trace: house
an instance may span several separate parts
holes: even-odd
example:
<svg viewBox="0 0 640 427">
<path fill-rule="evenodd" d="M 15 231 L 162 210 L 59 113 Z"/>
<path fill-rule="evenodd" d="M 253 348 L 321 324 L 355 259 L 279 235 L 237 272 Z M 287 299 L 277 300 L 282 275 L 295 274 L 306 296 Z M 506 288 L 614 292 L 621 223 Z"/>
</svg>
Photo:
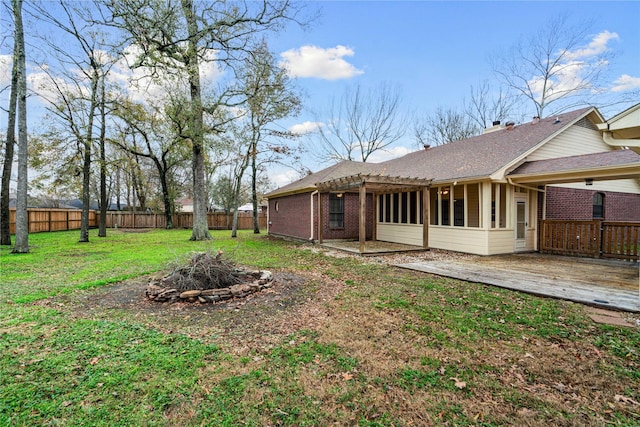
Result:
<svg viewBox="0 0 640 427">
<path fill-rule="evenodd" d="M 640 108 L 635 107 L 607 122 L 593 106 L 522 124 L 495 125 L 482 135 L 411 153 L 403 157 L 375 164 L 344 161 L 268 193 L 268 232 L 272 235 L 323 242 L 326 238 L 359 240 L 362 253 L 368 239 L 486 255 L 538 250 L 539 221 L 551 217 L 640 221 L 640 155 L 624 147 L 635 144 L 640 128 Z"/>
<path fill-rule="evenodd" d="M 175 207 L 178 212 L 193 212 L 193 200 L 190 198 L 181 198 L 183 199 L 176 200 L 175 203 Z"/>
</svg>

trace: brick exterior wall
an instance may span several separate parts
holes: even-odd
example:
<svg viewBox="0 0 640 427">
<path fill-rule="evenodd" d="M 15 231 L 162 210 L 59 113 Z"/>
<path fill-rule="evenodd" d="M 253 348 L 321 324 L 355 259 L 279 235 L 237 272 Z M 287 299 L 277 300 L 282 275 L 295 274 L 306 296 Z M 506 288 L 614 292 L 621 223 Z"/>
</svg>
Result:
<svg viewBox="0 0 640 427">
<path fill-rule="evenodd" d="M 311 237 L 310 218 L 310 192 L 299 194 L 269 199 L 269 234 L 307 240 Z M 329 194 L 325 193 L 321 195 L 323 214 L 323 238 L 327 240 L 336 239 L 359 239 L 359 193 L 344 193 L 344 228 L 329 228 Z M 373 235 L 374 207 L 373 197 L 370 193 L 366 195 L 366 239 L 372 239 Z M 317 194 L 314 198 L 314 242 L 318 237 L 318 208 L 317 203 L 318 197 Z"/>
<path fill-rule="evenodd" d="M 302 193 L 268 200 L 268 209 L 269 233 L 271 234 L 290 237 L 298 239 L 308 240 L 311 232 L 310 223 L 310 193 Z M 317 237 L 314 232 L 314 238 Z"/>
<path fill-rule="evenodd" d="M 598 191 L 556 187 L 547 187 L 546 200 L 546 218 L 551 220 L 553 219 L 576 220 L 593 220 L 593 200 L 594 194 Z M 640 221 L 640 194 L 610 192 L 604 191 L 604 214 L 604 220 L 609 221 Z"/>
<path fill-rule="evenodd" d="M 322 194 L 323 212 L 323 238 L 328 240 L 335 239 L 359 239 L 359 211 L 360 205 L 358 193 L 344 193 L 344 228 L 339 228 L 333 229 L 329 228 L 329 193 Z M 366 239 L 372 239 L 373 233 L 373 220 L 374 216 L 373 198 L 371 194 L 366 194 Z"/>
</svg>

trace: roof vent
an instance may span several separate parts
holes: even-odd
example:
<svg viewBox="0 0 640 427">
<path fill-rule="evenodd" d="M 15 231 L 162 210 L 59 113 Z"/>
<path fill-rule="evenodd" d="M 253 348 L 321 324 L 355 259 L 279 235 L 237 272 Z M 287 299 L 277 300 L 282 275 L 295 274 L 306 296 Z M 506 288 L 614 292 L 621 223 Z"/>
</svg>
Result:
<svg viewBox="0 0 640 427">
<path fill-rule="evenodd" d="M 492 126 L 484 129 L 483 134 L 485 134 L 490 133 L 495 131 L 500 130 L 503 128 L 500 124 L 501 122 L 498 120 L 492 122 Z"/>
<path fill-rule="evenodd" d="M 512 130 L 514 128 L 515 124 L 515 122 L 511 121 L 510 121 L 505 124 L 507 129 L 508 130 Z"/>
<path fill-rule="evenodd" d="M 554 124 L 560 123 L 561 121 L 559 117 L 556 117 L 555 122 L 554 120 Z"/>
<path fill-rule="evenodd" d="M 539 116 L 534 116 L 532 120 L 532 123 L 530 124 L 536 125 L 534 124 L 538 124 L 540 120 Z"/>
<path fill-rule="evenodd" d="M 425 150 L 429 150 L 431 146 L 430 144 L 424 144 L 424 148 Z"/>
</svg>

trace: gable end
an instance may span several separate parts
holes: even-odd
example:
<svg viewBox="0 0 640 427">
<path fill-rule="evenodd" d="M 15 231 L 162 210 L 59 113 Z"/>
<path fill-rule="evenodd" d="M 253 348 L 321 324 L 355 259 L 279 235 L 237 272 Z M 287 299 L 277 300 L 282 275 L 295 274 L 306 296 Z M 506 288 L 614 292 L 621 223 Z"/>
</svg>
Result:
<svg viewBox="0 0 640 427">
<path fill-rule="evenodd" d="M 596 126 L 593 123 L 593 122 L 586 117 L 583 117 L 574 124 L 575 126 L 579 126 L 587 129 L 594 130 L 598 130 Z"/>
</svg>

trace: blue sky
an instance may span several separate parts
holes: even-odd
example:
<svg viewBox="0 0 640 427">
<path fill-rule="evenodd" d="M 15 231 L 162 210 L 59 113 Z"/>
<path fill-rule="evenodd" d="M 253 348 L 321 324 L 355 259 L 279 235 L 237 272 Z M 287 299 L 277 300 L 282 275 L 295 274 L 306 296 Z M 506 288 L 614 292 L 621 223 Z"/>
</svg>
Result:
<svg viewBox="0 0 640 427">
<path fill-rule="evenodd" d="M 612 2 L 584 1 L 546 2 L 469 1 L 465 2 L 406 1 L 327 1 L 303 3 L 311 10 L 319 10 L 320 16 L 307 30 L 291 27 L 270 40 L 271 48 L 288 67 L 304 94 L 304 110 L 299 116 L 282 122 L 281 127 L 291 128 L 330 119 L 326 115 L 330 100 L 339 98 L 348 87 L 358 84 L 365 88 L 374 88 L 385 82 L 399 87 L 405 111 L 413 115 L 428 114 L 438 107 L 460 107 L 471 86 L 485 80 L 494 81 L 488 59 L 489 55 L 509 48 L 521 37 L 534 36 L 550 20 L 564 14 L 572 25 L 590 21 L 590 36 L 583 41 L 586 48 L 600 39 L 602 48 L 615 55 L 608 66 L 607 87 L 612 88 L 623 83 L 640 86 L 640 1 Z M 382 160 L 416 149 L 413 140 L 408 136 L 396 143 L 388 153 L 381 153 L 375 160 Z M 271 172 L 272 181 L 282 186 L 298 176 L 298 171 L 275 167 Z M 3 46 L 0 58 L 0 83 L 4 86 L 8 81 L 8 62 L 1 59 L 8 57 L 7 46 Z M 326 166 L 310 156 L 305 156 L 303 165 L 314 171 Z M 30 129 L 38 129 L 38 113 L 30 115 Z M 622 110 L 624 105 L 603 112 L 607 118 Z M 38 98 L 30 98 L 30 109 L 37 112 Z M 1 127 L 6 126 L 6 116 L 0 113 Z M 6 106 L 6 92 L 0 95 L 0 102 Z M 602 34 L 607 34 L 606 43 L 602 41 Z"/>
<path fill-rule="evenodd" d="M 606 48 L 614 56 L 608 67 L 608 84 L 612 87 L 621 82 L 619 78 L 625 75 L 631 78 L 632 84 L 640 85 L 640 2 L 594 2 L 590 1 L 542 2 L 470 1 L 462 2 L 412 1 L 385 2 L 381 1 L 330 1 L 317 3 L 322 14 L 309 31 L 291 29 L 271 43 L 276 52 L 289 52 L 282 60 L 307 58 L 318 70 L 316 77 L 311 77 L 313 66 L 296 79 L 306 95 L 305 104 L 308 109 L 295 120 L 315 122 L 323 116 L 311 113 L 326 110 L 331 98 L 340 98 L 346 87 L 356 84 L 373 88 L 385 81 L 398 86 L 408 111 L 415 114 L 428 114 L 438 107 L 460 107 L 464 98 L 469 96 L 470 86 L 493 77 L 488 58 L 491 54 L 508 49 L 520 38 L 536 35 L 548 21 L 565 14 L 571 26 L 589 22 L 590 38 L 584 41 L 585 47 L 597 36 L 605 32 L 614 33 L 607 39 Z M 387 155 L 392 156 L 416 149 L 410 137 L 404 137 Z M 322 58 L 333 60 L 334 66 L 343 72 L 341 79 L 322 66 Z M 296 176 L 293 171 L 274 175 L 279 185 Z M 308 158 L 308 165 L 313 171 L 327 165 Z M 608 118 L 625 107 L 620 105 L 602 113 Z M 386 155 L 377 157 L 382 161 Z"/>
</svg>

